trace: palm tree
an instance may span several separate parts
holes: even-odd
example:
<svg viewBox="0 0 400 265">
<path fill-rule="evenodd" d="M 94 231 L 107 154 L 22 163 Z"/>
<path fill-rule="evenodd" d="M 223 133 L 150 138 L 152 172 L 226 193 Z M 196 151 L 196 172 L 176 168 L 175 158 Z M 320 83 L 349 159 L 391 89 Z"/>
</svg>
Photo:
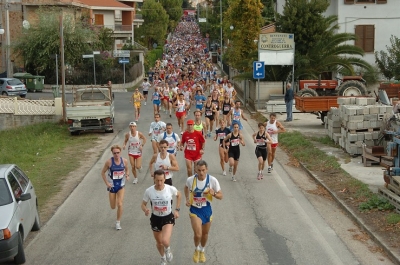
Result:
<svg viewBox="0 0 400 265">
<path fill-rule="evenodd" d="M 364 52 L 361 48 L 351 44 L 347 44 L 346 42 L 355 40 L 356 38 L 355 34 L 349 33 L 340 33 L 332 34 L 331 28 L 324 37 L 317 41 L 315 45 L 311 47 L 306 54 L 297 54 L 295 60 L 295 71 L 296 77 L 301 79 L 312 78 L 318 78 L 318 76 L 324 72 L 334 71 L 338 72 L 342 69 L 344 69 L 351 73 L 354 73 L 354 65 L 364 69 L 371 70 L 372 66 L 360 57 L 364 55 Z"/>
</svg>

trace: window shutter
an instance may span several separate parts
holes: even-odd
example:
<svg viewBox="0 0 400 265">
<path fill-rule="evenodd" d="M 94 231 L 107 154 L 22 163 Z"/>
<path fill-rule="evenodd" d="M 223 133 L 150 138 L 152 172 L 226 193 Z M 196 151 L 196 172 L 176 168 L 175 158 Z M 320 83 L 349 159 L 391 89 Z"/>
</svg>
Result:
<svg viewBox="0 0 400 265">
<path fill-rule="evenodd" d="M 365 29 L 364 44 L 364 51 L 367 52 L 374 52 L 374 44 L 375 40 L 374 38 L 374 34 L 375 28 L 374 30 L 374 25 L 365 25 Z"/>
<path fill-rule="evenodd" d="M 387 2 L 387 0 L 377 0 L 376 3 L 379 4 L 386 4 Z"/>
<path fill-rule="evenodd" d="M 356 25 L 355 30 L 356 39 L 355 42 L 355 46 L 362 48 L 363 48 L 364 31 L 364 26 L 362 25 Z"/>
<path fill-rule="evenodd" d="M 344 0 L 344 4 L 354 4 L 354 0 Z"/>
</svg>

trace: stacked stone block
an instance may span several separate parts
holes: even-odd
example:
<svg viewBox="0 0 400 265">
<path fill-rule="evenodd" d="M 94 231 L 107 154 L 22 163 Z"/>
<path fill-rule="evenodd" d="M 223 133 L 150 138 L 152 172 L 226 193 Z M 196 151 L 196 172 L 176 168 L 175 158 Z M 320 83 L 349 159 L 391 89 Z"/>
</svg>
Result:
<svg viewBox="0 0 400 265">
<path fill-rule="evenodd" d="M 369 146 L 376 145 L 376 140 L 378 140 L 383 121 L 386 116 L 390 117 L 392 114 L 392 106 L 383 105 L 375 103 L 375 98 L 365 98 L 348 97 L 344 98 L 338 98 L 339 108 L 331 108 L 326 117 L 325 125 L 327 130 L 328 136 L 332 139 L 350 154 L 353 155 L 358 155 L 362 154 L 362 144 L 365 143 Z"/>
</svg>

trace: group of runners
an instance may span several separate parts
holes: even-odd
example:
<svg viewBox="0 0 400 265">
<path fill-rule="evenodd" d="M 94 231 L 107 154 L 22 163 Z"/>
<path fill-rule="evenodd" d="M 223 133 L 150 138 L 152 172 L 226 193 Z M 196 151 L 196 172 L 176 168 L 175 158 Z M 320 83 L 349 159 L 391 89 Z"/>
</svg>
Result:
<svg viewBox="0 0 400 265">
<path fill-rule="evenodd" d="M 173 184 L 173 173 L 180 170 L 176 156 L 178 151 L 183 151 L 187 173 L 187 180 L 184 188 L 185 204 L 188 208 L 194 235 L 195 250 L 192 258 L 195 263 L 206 261 L 205 248 L 212 219 L 211 203 L 213 198 L 222 199 L 223 195 L 218 179 L 208 174 L 208 164 L 203 158 L 207 137 L 219 142 L 218 146 L 222 175 L 226 176 L 225 164 L 228 163 L 232 181 L 236 181 L 236 176 L 240 155 L 240 146 L 245 146 L 242 121 L 247 119 L 241 109 L 240 101 L 236 100 L 236 92 L 231 83 L 225 78 L 220 78 L 210 61 L 206 44 L 201 36 L 197 23 L 185 21 L 179 23 L 171 39 L 165 47 L 166 51 L 162 60 L 158 60 L 142 84 L 142 93 L 136 88 L 131 98 L 135 111 L 135 121 L 130 122 L 122 147 L 118 145 L 111 146 L 112 157 L 106 161 L 101 173 L 108 190 L 111 209 L 117 208 L 117 220 L 115 226 L 118 231 L 122 228 L 120 222 L 123 211 L 124 187 L 131 170 L 133 175 L 133 184 L 138 184 L 138 173 L 142 168 L 143 148 L 147 142 L 145 134 L 137 130 L 142 101 L 146 106 L 148 97 L 153 103 L 154 120 L 150 125 L 148 136 L 151 143 L 153 154 L 148 166 L 155 183 L 145 191 L 141 207 L 145 215 L 150 217 L 150 222 L 158 251 L 161 256 L 161 265 L 171 261 L 173 256 L 170 246 L 170 240 L 175 221 L 179 216 L 182 194 Z M 285 128 L 276 119 L 276 115 L 271 112 L 269 121 L 258 125 L 259 131 L 253 134 L 253 140 L 256 145 L 255 153 L 258 161 L 257 179 L 262 180 L 265 163 L 268 159 L 268 172 L 272 171 L 275 152 L 278 142 L 278 133 L 284 132 Z M 175 133 L 171 122 L 166 123 L 161 120 L 161 114 L 171 118 L 174 113 L 181 133 Z M 121 151 L 127 149 L 129 161 L 121 156 Z M 192 108 L 194 119 L 188 119 Z M 175 210 L 171 204 L 175 200 Z"/>
</svg>

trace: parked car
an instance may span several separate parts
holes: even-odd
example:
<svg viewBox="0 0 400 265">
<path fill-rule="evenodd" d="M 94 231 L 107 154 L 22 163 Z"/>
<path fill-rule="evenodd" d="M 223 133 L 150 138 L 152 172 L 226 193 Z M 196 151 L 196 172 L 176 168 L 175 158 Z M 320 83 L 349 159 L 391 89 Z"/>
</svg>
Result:
<svg viewBox="0 0 400 265">
<path fill-rule="evenodd" d="M 15 78 L 0 78 L 0 94 L 4 96 L 19 96 L 23 98 L 25 98 L 27 91 L 25 84 L 20 80 Z"/>
<path fill-rule="evenodd" d="M 14 258 L 14 263 L 19 264 L 25 263 L 25 256 L 23 244 L 30 231 L 36 231 L 40 229 L 40 222 L 37 199 L 32 183 L 23 171 L 14 164 L 4 164 L 0 166 L 0 262 Z"/>
</svg>

